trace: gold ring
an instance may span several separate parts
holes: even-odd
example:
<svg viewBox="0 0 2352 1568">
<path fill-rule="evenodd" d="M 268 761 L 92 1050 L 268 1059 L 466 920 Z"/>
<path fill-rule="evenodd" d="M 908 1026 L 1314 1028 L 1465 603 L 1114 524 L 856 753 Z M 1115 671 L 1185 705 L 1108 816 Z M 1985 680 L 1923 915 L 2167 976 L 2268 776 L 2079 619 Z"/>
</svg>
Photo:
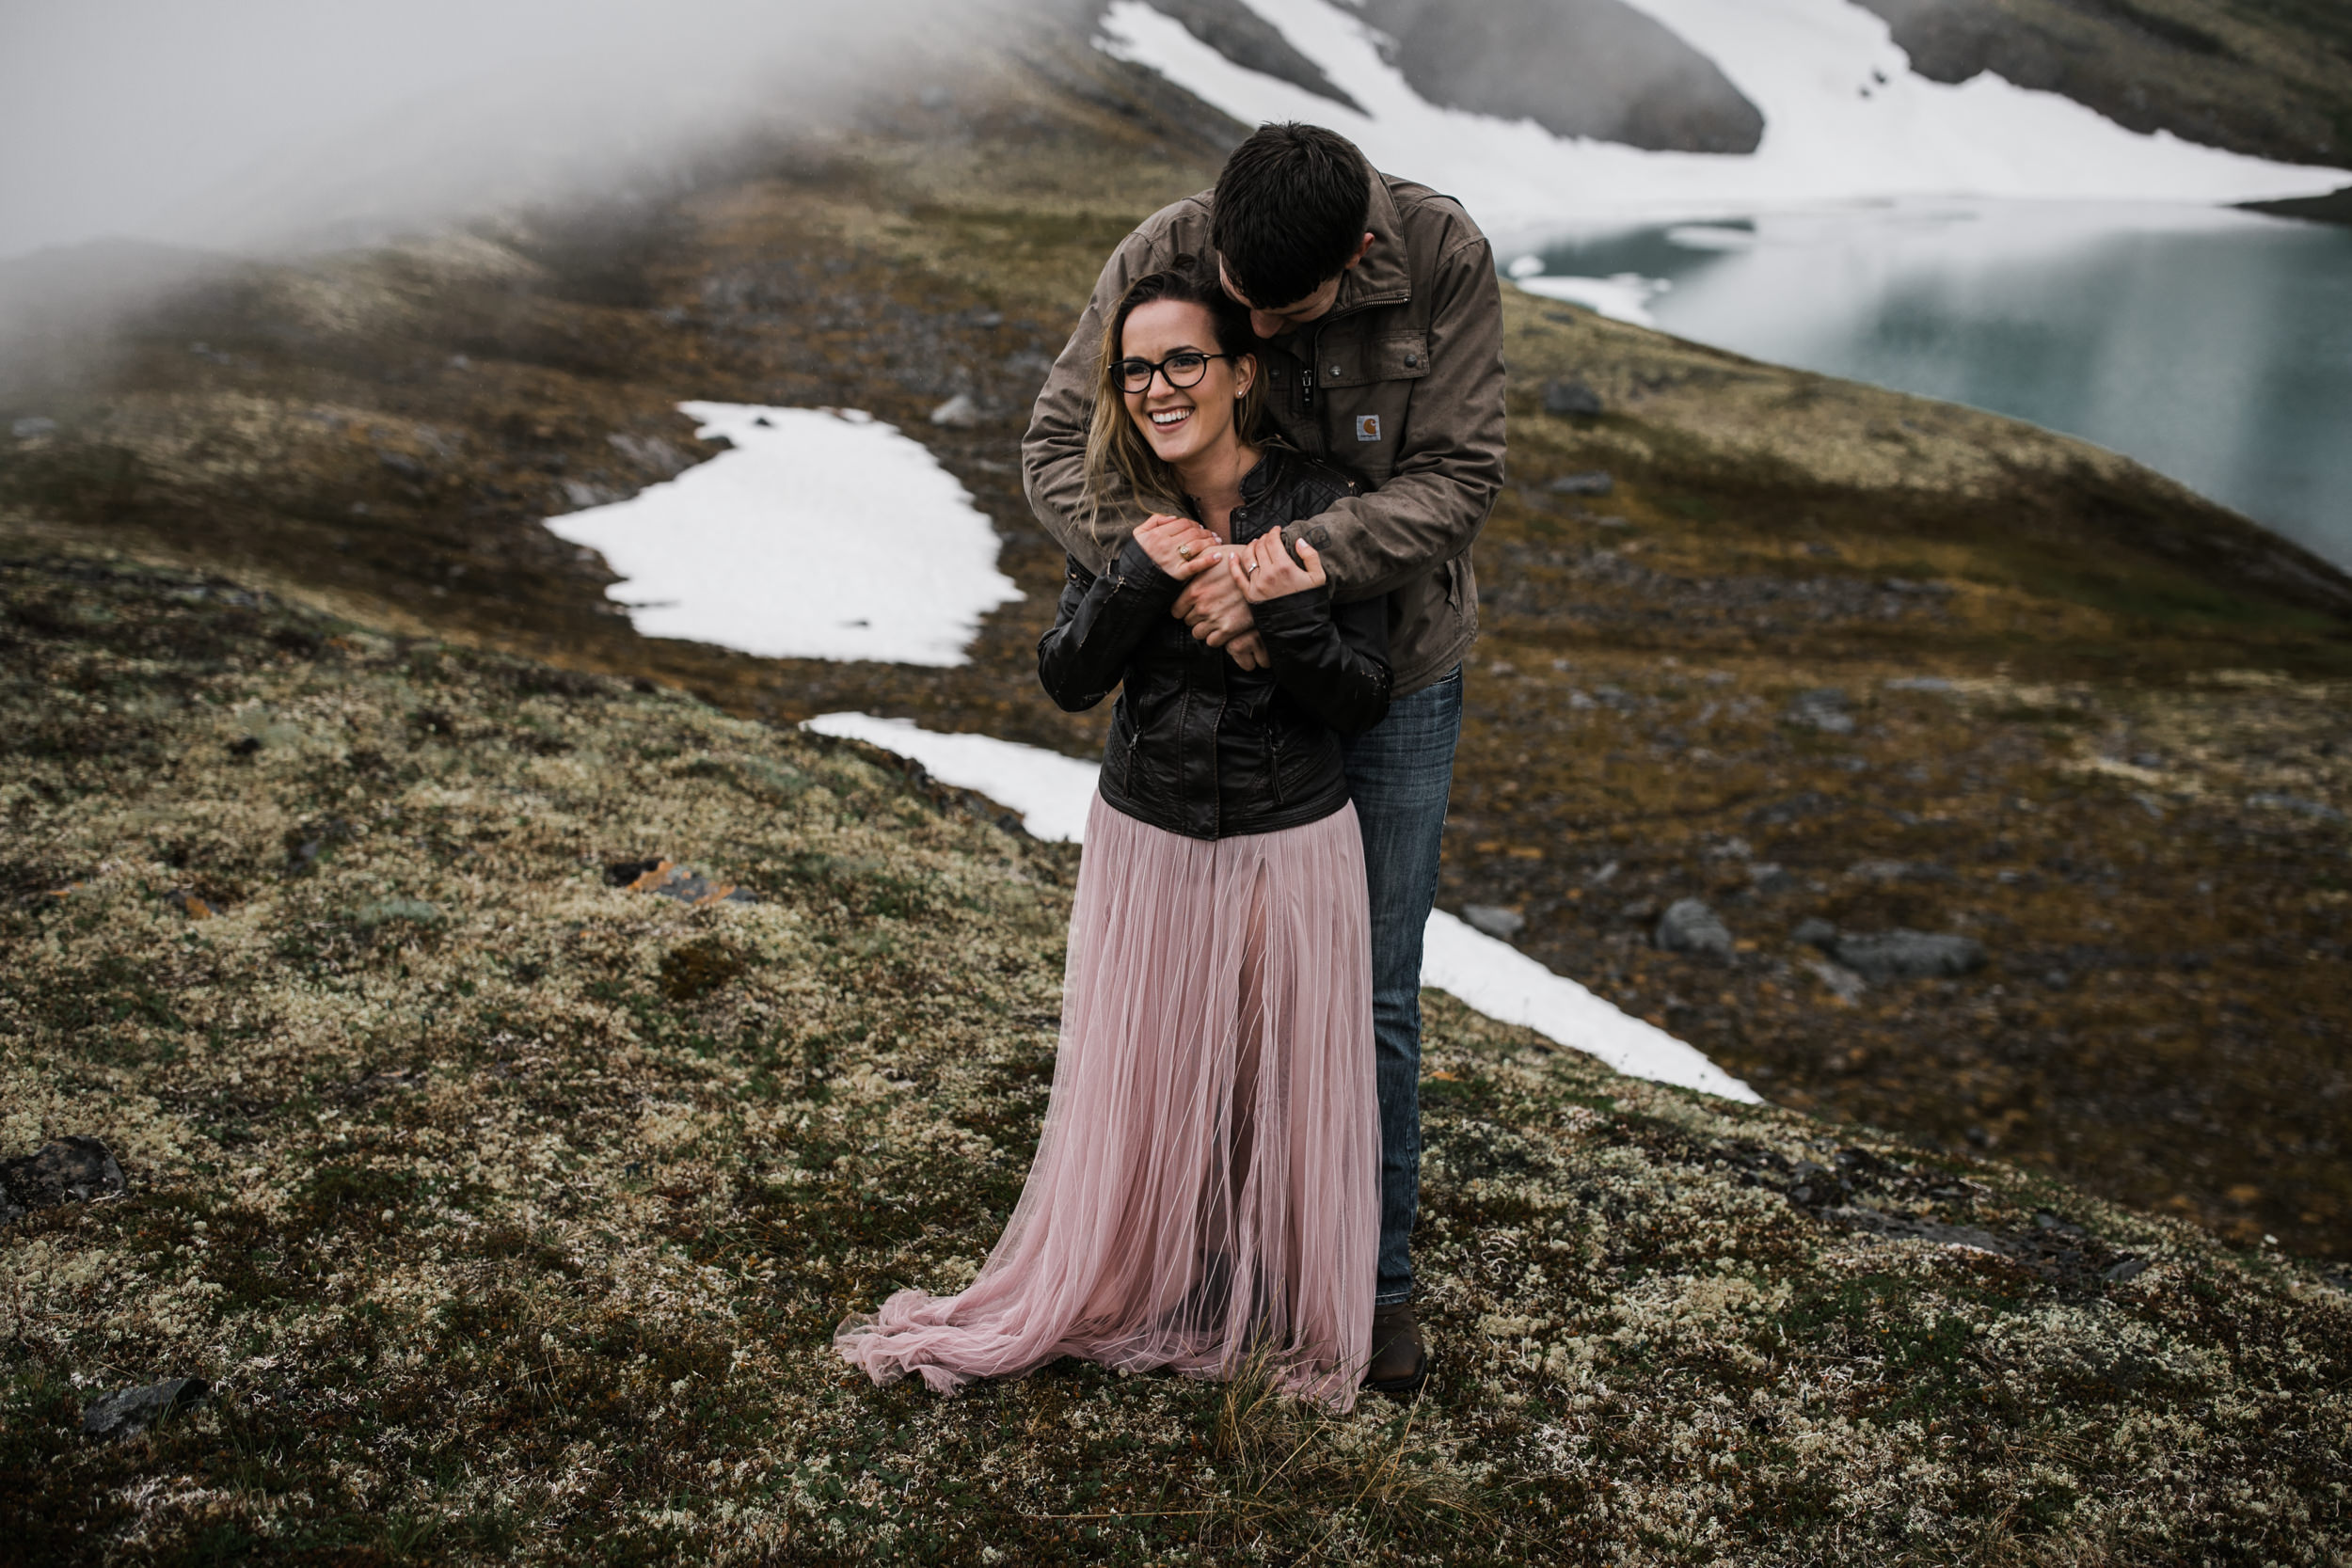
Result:
<svg viewBox="0 0 2352 1568">
<path fill-rule="evenodd" d="M 1199 552 L 1199 545 L 1191 543 L 1186 543 L 1177 546 L 1177 553 L 1181 559 L 1188 561 L 1197 556 Z"/>
</svg>

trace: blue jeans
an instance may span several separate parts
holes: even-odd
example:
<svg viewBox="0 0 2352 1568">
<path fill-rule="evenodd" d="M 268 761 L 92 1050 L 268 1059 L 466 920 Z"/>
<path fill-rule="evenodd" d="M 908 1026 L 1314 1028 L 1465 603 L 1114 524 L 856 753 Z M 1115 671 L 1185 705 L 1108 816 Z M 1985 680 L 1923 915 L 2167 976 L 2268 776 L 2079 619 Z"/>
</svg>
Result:
<svg viewBox="0 0 2352 1568">
<path fill-rule="evenodd" d="M 1421 1146 L 1418 1099 L 1421 1022 L 1419 1002 L 1424 931 L 1438 886 L 1439 850 L 1461 720 L 1463 681 L 1458 668 L 1438 682 L 1392 703 L 1381 723 L 1346 745 L 1345 769 L 1363 840 L 1369 886 L 1377 1093 L 1382 1137 L 1381 1224 L 1375 1304 L 1404 1303 L 1411 1295 L 1410 1235 L 1416 1219 Z"/>
</svg>

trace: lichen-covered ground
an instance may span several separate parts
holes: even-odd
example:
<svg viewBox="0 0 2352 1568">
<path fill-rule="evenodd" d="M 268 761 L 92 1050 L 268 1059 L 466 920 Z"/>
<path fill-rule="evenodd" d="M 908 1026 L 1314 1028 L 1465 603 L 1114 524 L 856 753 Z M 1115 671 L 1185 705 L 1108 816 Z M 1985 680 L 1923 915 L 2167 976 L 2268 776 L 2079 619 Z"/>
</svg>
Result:
<svg viewBox="0 0 2352 1568">
<path fill-rule="evenodd" d="M 1422 1264 L 1440 1372 L 1421 1402 L 1327 1420 L 1239 1389 L 1065 1366 L 950 1401 L 849 1376 L 828 1348 L 832 1324 L 902 1283 L 949 1289 L 969 1276 L 1017 1193 L 1046 1094 L 1073 850 L 1032 843 L 878 754 L 730 717 L 681 696 L 323 620 L 225 581 L 17 543 L 1 555 L 0 1159 L 72 1133 L 104 1139 L 128 1179 L 121 1197 L 35 1211 L 0 1239 L 0 1554 L 24 1561 L 1251 1561 L 2352 1563 L 2352 1297 L 2306 1268 L 2004 1166 L 1629 1081 L 1432 998 Z M 174 1375 L 208 1379 L 212 1399 L 148 1434 L 104 1444 L 78 1434 L 82 1409 L 105 1392 Z M 751 896 L 696 905 L 623 885 L 664 857 Z"/>
<path fill-rule="evenodd" d="M 1440 903 L 1513 909 L 1522 950 L 1678 1033 L 1782 1103 L 2036 1165 L 2115 1200 L 2192 1218 L 2236 1242 L 2352 1259 L 2352 579 L 2111 452 L 1992 415 L 1745 360 L 1504 291 L 1513 476 L 1476 546 L 1485 632 L 1471 666 Z M 1236 126 L 1064 37 L 873 103 L 865 127 L 715 161 L 691 189 L 584 213 L 512 214 L 425 243 L 239 269 L 40 368 L 0 353 L 0 416 L 54 419 L 55 433 L 0 443 L 0 527 L 216 570 L 386 628 L 690 689 L 737 716 L 781 721 L 856 708 L 1093 755 L 1104 715 L 1065 716 L 1035 689 L 1032 658 L 1063 564 L 1023 501 L 1014 459 L 1030 400 L 1108 248 L 1152 206 L 1208 183 Z M 705 643 L 640 638 L 603 593 L 612 574 L 542 527 L 545 516 L 628 493 L 709 454 L 674 406 L 683 398 L 857 405 L 909 430 L 974 492 L 1026 598 L 990 614 L 959 669 L 754 658 Z M 1804 920 L 1969 935 L 1991 960 L 1970 978 L 1874 987 L 1849 1003 L 1815 974 Z M 1710 899 L 1742 946 L 1724 964 L 1654 951 L 1657 913 L 1686 895 Z M 1606 408 L 1591 420 L 1545 414 L 1545 385 L 1581 380 Z M 1834 688 L 1850 729 L 1815 724 L 1798 699 Z M 1555 480 L 1606 471 L 1609 494 L 1561 494 Z M 933 426 L 929 414 L 961 394 L 977 422 Z"/>
</svg>

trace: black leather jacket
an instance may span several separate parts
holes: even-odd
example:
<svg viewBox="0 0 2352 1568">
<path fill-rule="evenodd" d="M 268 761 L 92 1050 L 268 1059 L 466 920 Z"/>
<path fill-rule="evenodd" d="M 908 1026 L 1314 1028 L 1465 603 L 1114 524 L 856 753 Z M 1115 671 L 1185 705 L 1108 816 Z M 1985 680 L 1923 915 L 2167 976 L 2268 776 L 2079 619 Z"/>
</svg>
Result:
<svg viewBox="0 0 2352 1568">
<path fill-rule="evenodd" d="M 1170 610 L 1182 589 L 1130 538 L 1100 578 L 1071 562 L 1055 625 L 1039 644 L 1040 675 L 1046 691 L 1067 711 L 1090 709 L 1123 681 L 1104 758 L 1100 787 L 1106 803 L 1154 827 L 1194 838 L 1214 839 L 1296 827 L 1337 812 L 1348 799 L 1340 740 L 1377 724 L 1391 698 L 1385 599 L 1335 606 L 1324 588 L 1304 591 L 1253 606 L 1255 622 L 1270 668 L 1246 673 L 1224 653 L 1195 640 Z M 1315 515 L 1360 488 L 1354 481 L 1294 451 L 1277 446 L 1245 477 L 1230 526 L 1236 545 Z"/>
</svg>

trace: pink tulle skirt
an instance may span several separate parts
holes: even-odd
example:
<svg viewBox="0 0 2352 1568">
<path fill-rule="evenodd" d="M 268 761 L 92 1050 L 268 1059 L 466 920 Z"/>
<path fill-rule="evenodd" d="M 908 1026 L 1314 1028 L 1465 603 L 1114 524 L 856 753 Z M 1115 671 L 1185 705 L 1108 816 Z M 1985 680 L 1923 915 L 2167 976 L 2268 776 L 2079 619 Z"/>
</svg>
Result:
<svg viewBox="0 0 2352 1568">
<path fill-rule="evenodd" d="M 1263 1362 L 1291 1393 L 1348 1410 L 1368 1359 L 1376 1270 L 1379 1135 L 1375 1090 L 1367 894 L 1359 833 L 1353 807 L 1298 829 L 1204 842 L 1164 832 L 1113 810 L 1097 796 L 1089 816 L 1072 922 L 1057 1064 L 1036 1158 L 1009 1223 L 970 1288 L 952 1297 L 904 1290 L 836 1330 L 835 1348 L 881 1386 L 914 1373 L 943 1394 L 975 1378 L 1019 1376 L 1064 1354 L 1136 1371 L 1159 1369 L 1216 1379 Z"/>
</svg>

